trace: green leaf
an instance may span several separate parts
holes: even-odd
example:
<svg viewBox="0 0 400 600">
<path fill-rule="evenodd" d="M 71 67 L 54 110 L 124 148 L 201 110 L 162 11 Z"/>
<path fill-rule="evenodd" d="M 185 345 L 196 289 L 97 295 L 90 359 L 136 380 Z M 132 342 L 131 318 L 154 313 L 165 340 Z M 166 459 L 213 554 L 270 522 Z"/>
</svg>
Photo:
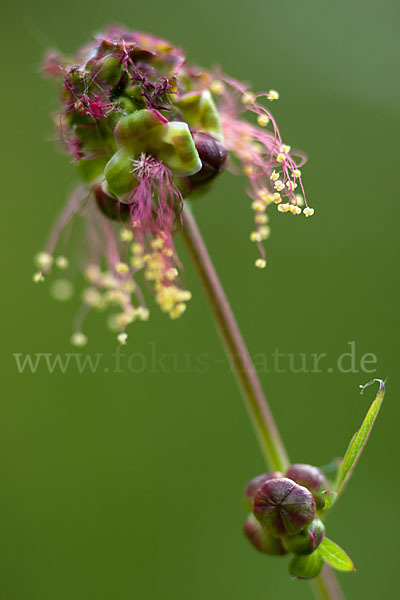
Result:
<svg viewBox="0 0 400 600">
<path fill-rule="evenodd" d="M 325 537 L 318 548 L 324 560 L 328 563 L 334 568 L 340 571 L 345 571 L 347 572 L 355 570 L 354 564 L 350 558 L 343 549 L 330 539 Z"/>
<path fill-rule="evenodd" d="M 353 437 L 348 447 L 338 472 L 337 479 L 334 488 L 339 494 L 350 476 L 362 452 L 367 441 L 381 406 L 383 400 L 385 389 L 385 385 L 383 381 L 379 379 L 375 379 L 361 387 L 363 392 L 365 388 L 375 382 L 379 382 L 380 386 L 377 394 L 366 415 L 360 428 Z"/>
<path fill-rule="evenodd" d="M 322 568 L 324 563 L 324 560 L 318 548 L 312 554 L 304 555 L 295 555 L 289 565 L 289 571 L 292 576 L 299 579 L 309 579 L 318 575 Z"/>
<path fill-rule="evenodd" d="M 328 490 L 324 492 L 325 500 L 325 504 L 323 510 L 324 513 L 328 511 L 332 506 L 336 500 L 338 494 L 334 491 L 333 491 Z"/>
</svg>

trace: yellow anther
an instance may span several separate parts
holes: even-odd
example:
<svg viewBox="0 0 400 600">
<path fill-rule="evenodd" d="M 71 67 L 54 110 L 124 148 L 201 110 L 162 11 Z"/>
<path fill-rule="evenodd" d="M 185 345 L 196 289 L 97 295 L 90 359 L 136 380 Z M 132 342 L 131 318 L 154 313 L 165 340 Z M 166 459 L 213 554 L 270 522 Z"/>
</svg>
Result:
<svg viewBox="0 0 400 600">
<path fill-rule="evenodd" d="M 128 336 L 127 333 L 123 332 L 123 333 L 118 334 L 117 338 L 118 342 L 122 345 L 126 345 Z"/>
<path fill-rule="evenodd" d="M 125 242 L 129 242 L 132 241 L 133 237 L 133 232 L 127 229 L 122 229 L 120 233 L 120 237 L 121 241 Z"/>
<path fill-rule="evenodd" d="M 275 192 L 275 193 L 271 195 L 272 199 L 272 200 L 275 204 L 279 204 L 281 201 L 281 197 L 279 193 Z"/>
<path fill-rule="evenodd" d="M 56 259 L 56 265 L 59 269 L 63 270 L 68 268 L 69 264 L 69 263 L 68 259 L 64 256 L 58 256 Z"/>
<path fill-rule="evenodd" d="M 260 213 L 262 214 L 257 214 L 255 217 L 255 223 L 261 225 L 262 225 L 268 222 L 268 216 L 265 214 L 264 214 Z"/>
<path fill-rule="evenodd" d="M 274 170 L 271 175 L 269 180 L 276 181 L 279 179 L 280 175 L 279 173 L 278 173 Z"/>
<path fill-rule="evenodd" d="M 153 249 L 154 250 L 159 250 L 163 248 L 164 243 L 162 239 L 163 238 L 157 237 L 151 241 L 151 246 Z"/>
<path fill-rule="evenodd" d="M 292 191 L 297 188 L 297 183 L 294 182 L 290 180 L 289 179 L 286 183 L 287 188 Z"/>
<path fill-rule="evenodd" d="M 163 252 L 163 254 L 167 257 L 172 257 L 173 255 L 173 250 L 170 248 L 164 248 L 162 252 Z"/>
<path fill-rule="evenodd" d="M 42 272 L 38 272 L 34 274 L 32 278 L 33 280 L 33 282 L 38 283 L 44 282 L 44 280 L 45 280 Z"/>
<path fill-rule="evenodd" d="M 266 127 L 269 124 L 270 120 L 268 116 L 264 114 L 260 114 L 259 116 L 258 114 L 257 120 L 258 124 L 262 127 Z"/>
<path fill-rule="evenodd" d="M 53 258 L 51 254 L 47 252 L 40 252 L 35 256 L 34 260 L 37 267 L 45 271 L 50 269 L 53 263 Z"/>
<path fill-rule="evenodd" d="M 297 206 L 303 206 L 304 204 L 304 199 L 302 195 L 300 194 L 296 194 L 295 197 L 295 199 Z"/>
<path fill-rule="evenodd" d="M 274 186 L 274 187 L 278 192 L 282 191 L 285 187 L 285 186 L 282 181 L 278 180 L 279 181 L 275 181 Z"/>
<path fill-rule="evenodd" d="M 187 307 L 186 304 L 182 303 L 178 303 L 169 313 L 169 315 L 171 319 L 176 319 L 180 317 L 185 311 Z"/>
<path fill-rule="evenodd" d="M 279 212 L 285 213 L 289 211 L 289 203 L 284 203 L 286 204 L 279 204 L 278 207 L 277 206 Z"/>
<path fill-rule="evenodd" d="M 91 282 L 96 282 L 101 276 L 101 271 L 98 265 L 93 264 L 89 264 L 86 268 L 85 271 L 85 275 L 87 279 Z"/>
<path fill-rule="evenodd" d="M 286 160 L 286 155 L 282 153 L 279 153 L 276 158 L 277 162 L 282 163 Z"/>
<path fill-rule="evenodd" d="M 126 293 L 125 293 L 120 289 L 111 289 L 106 293 L 106 297 L 105 299 L 109 302 L 110 302 L 124 306 L 129 300 L 129 298 Z"/>
<path fill-rule="evenodd" d="M 264 189 L 260 189 L 257 193 L 258 196 L 261 201 L 264 202 L 268 201 L 269 196 L 269 192 L 268 191 Z"/>
<path fill-rule="evenodd" d="M 191 292 L 188 290 L 179 290 L 177 295 L 179 300 L 182 301 L 187 301 L 191 300 L 192 296 Z"/>
<path fill-rule="evenodd" d="M 247 92 L 243 94 L 241 98 L 241 102 L 246 105 L 252 104 L 255 102 L 255 98 L 254 94 L 250 92 Z"/>
<path fill-rule="evenodd" d="M 149 309 L 145 307 L 141 306 L 139 306 L 136 312 L 137 312 L 138 319 L 142 321 L 146 321 L 149 319 L 150 313 Z"/>
<path fill-rule="evenodd" d="M 253 242 L 260 242 L 261 240 L 261 239 L 260 235 L 258 231 L 253 231 L 255 232 L 251 232 L 250 236 L 250 240 Z"/>
<path fill-rule="evenodd" d="M 129 266 L 127 263 L 123 262 L 120 262 L 115 265 L 115 269 L 118 273 L 122 274 L 126 274 L 129 273 Z"/>
<path fill-rule="evenodd" d="M 144 251 L 144 249 L 142 245 L 136 242 L 131 245 L 131 252 L 135 255 L 142 255 Z"/>
<path fill-rule="evenodd" d="M 118 283 L 114 276 L 110 273 L 108 272 L 103 273 L 105 274 L 101 274 L 101 277 L 100 282 L 102 286 L 108 289 L 112 289 L 116 287 Z"/>
<path fill-rule="evenodd" d="M 267 96 L 270 101 L 277 100 L 279 99 L 279 93 L 275 90 L 270 90 Z"/>
<path fill-rule="evenodd" d="M 246 165 L 244 168 L 244 173 L 248 176 L 250 176 L 254 174 L 254 167 L 251 165 Z"/>
<path fill-rule="evenodd" d="M 261 258 L 258 258 L 255 262 L 255 266 L 260 269 L 264 269 L 266 266 L 266 260 Z"/>
<path fill-rule="evenodd" d="M 135 312 L 129 311 L 131 312 L 125 312 L 121 313 L 116 316 L 116 321 L 118 324 L 119 328 L 123 328 L 127 326 L 129 324 L 133 322 L 136 316 Z"/>
<path fill-rule="evenodd" d="M 99 307 L 102 301 L 102 296 L 100 292 L 95 288 L 91 287 L 92 288 L 87 288 L 83 290 L 82 295 L 82 299 L 84 303 L 88 305 L 94 307 Z"/>
<path fill-rule="evenodd" d="M 88 340 L 87 336 L 85 335 L 81 332 L 75 332 L 72 336 L 70 340 L 73 345 L 76 346 L 81 347 L 86 345 Z"/>
<path fill-rule="evenodd" d="M 175 279 L 178 275 L 178 270 L 175 268 L 171 268 L 167 270 L 165 274 L 166 278 L 170 280 L 171 281 Z"/>
<path fill-rule="evenodd" d="M 288 154 L 290 152 L 291 148 L 291 146 L 284 144 L 279 149 L 281 153 Z"/>
<path fill-rule="evenodd" d="M 264 227 L 260 227 L 259 231 L 259 235 L 261 240 L 265 240 L 269 238 L 271 232 L 270 227 L 266 226 L 262 226 Z"/>
<path fill-rule="evenodd" d="M 211 93 L 212 92 L 217 95 L 219 95 L 223 94 L 225 90 L 225 86 L 224 83 L 219 80 L 213 80 L 210 86 Z"/>
<path fill-rule="evenodd" d="M 263 202 L 259 201 L 255 201 L 251 204 L 251 208 L 256 212 L 264 212 L 266 207 L 265 206 Z"/>
<path fill-rule="evenodd" d="M 291 204 L 289 208 L 290 212 L 294 215 L 297 215 L 302 213 L 301 208 L 295 205 Z"/>
<path fill-rule="evenodd" d="M 298 169 L 294 169 L 293 172 L 294 177 L 298 178 L 301 177 L 301 171 Z"/>
<path fill-rule="evenodd" d="M 310 207 L 307 207 L 303 209 L 303 214 L 307 217 L 312 216 L 314 213 L 314 209 Z"/>
<path fill-rule="evenodd" d="M 134 269 L 139 269 L 143 268 L 144 264 L 145 264 L 143 258 L 140 256 L 133 256 L 130 261 L 131 265 Z"/>
</svg>

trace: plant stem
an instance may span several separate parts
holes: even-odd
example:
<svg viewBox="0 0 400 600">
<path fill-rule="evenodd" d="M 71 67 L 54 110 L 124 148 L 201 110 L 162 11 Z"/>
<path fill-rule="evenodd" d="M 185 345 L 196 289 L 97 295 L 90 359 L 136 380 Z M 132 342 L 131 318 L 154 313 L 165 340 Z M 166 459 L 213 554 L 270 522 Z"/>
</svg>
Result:
<svg viewBox="0 0 400 600">
<path fill-rule="evenodd" d="M 344 600 L 344 597 L 335 575 L 333 571 L 329 565 L 325 564 L 320 574 L 310 581 L 311 583 L 316 600 Z"/>
<path fill-rule="evenodd" d="M 192 259 L 206 294 L 216 322 L 218 329 L 239 384 L 262 451 L 270 470 L 284 472 L 289 465 L 289 459 L 250 356 L 233 313 L 205 245 L 193 215 L 186 202 L 183 212 L 183 237 L 188 251 Z M 311 581 L 315 597 L 319 600 L 344 600 L 341 590 L 331 569 L 326 564 L 321 573 Z"/>
<path fill-rule="evenodd" d="M 254 426 L 261 449 L 271 470 L 276 471 L 285 471 L 290 463 L 273 417 L 265 398 L 262 388 L 234 315 L 230 306 L 190 209 L 185 207 L 183 215 L 184 226 L 183 235 L 187 247 L 202 283 L 207 296 L 228 355 L 230 359 L 243 394 L 247 408 Z"/>
</svg>

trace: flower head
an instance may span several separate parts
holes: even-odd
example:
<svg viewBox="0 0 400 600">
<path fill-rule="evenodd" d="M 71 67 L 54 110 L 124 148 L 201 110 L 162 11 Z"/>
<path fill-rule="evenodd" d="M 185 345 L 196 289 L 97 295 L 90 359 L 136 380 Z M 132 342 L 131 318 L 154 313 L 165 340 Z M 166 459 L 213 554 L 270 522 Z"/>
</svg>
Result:
<svg viewBox="0 0 400 600">
<path fill-rule="evenodd" d="M 46 75 L 62 80 L 61 111 L 54 120 L 62 142 L 76 165 L 84 184 L 71 198 L 52 234 L 48 247 L 41 254 L 34 280 L 40 283 L 53 268 L 68 268 L 68 261 L 54 255 L 60 238 L 73 216 L 77 214 L 85 218 L 89 246 L 83 269 L 89 285 L 82 293 L 84 308 L 76 323 L 77 339 L 82 339 L 82 319 L 90 308 L 113 309 L 108 322 L 118 335 L 119 343 L 126 343 L 125 328 L 136 319 L 147 320 L 149 313 L 142 290 L 143 283 L 149 285 L 160 308 L 174 320 L 182 315 L 191 296 L 180 277 L 180 262 L 173 243 L 174 234 L 179 228 L 184 198 L 206 191 L 212 182 L 226 167 L 237 173 L 237 162 L 249 181 L 248 191 L 255 216 L 255 229 L 249 238 L 258 245 L 261 255 L 254 263 L 261 270 L 267 264 L 262 243 L 270 234 L 266 212 L 269 205 L 276 204 L 280 212 L 301 213 L 300 205 L 305 203 L 304 214 L 310 216 L 314 213 L 305 200 L 300 168 L 306 158 L 284 144 L 273 116 L 263 103 L 278 99 L 276 90 L 255 95 L 243 84 L 218 72 L 212 73 L 186 63 L 183 52 L 166 41 L 144 33 L 111 27 L 78 52 L 72 60 L 53 52 L 49 54 L 42 68 Z M 245 113 L 253 114 L 257 123 L 253 124 L 244 118 Z"/>
</svg>

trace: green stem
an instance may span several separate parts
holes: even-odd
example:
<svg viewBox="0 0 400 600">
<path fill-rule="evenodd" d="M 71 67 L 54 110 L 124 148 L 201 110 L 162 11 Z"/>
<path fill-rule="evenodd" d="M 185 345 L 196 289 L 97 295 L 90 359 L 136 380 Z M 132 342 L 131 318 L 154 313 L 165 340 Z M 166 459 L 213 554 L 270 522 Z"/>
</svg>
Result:
<svg viewBox="0 0 400 600">
<path fill-rule="evenodd" d="M 331 567 L 325 564 L 320 574 L 310 581 L 311 583 L 316 600 L 344 600 L 344 597 L 338 582 Z"/>
<path fill-rule="evenodd" d="M 230 306 L 190 209 L 185 207 L 183 215 L 184 226 L 183 231 L 183 236 L 207 296 L 223 342 L 237 378 L 262 451 L 271 470 L 276 471 L 285 471 L 290 462 L 273 417 L 265 398 L 262 388 L 246 346 Z"/>
<path fill-rule="evenodd" d="M 216 324 L 240 387 L 262 451 L 270 470 L 284 472 L 289 465 L 289 459 L 250 356 L 239 328 L 192 213 L 186 202 L 183 214 L 183 237 L 206 294 L 215 319 Z M 313 589 L 317 600 L 344 600 L 331 568 L 325 566 L 321 574 L 312 581 Z"/>
</svg>

